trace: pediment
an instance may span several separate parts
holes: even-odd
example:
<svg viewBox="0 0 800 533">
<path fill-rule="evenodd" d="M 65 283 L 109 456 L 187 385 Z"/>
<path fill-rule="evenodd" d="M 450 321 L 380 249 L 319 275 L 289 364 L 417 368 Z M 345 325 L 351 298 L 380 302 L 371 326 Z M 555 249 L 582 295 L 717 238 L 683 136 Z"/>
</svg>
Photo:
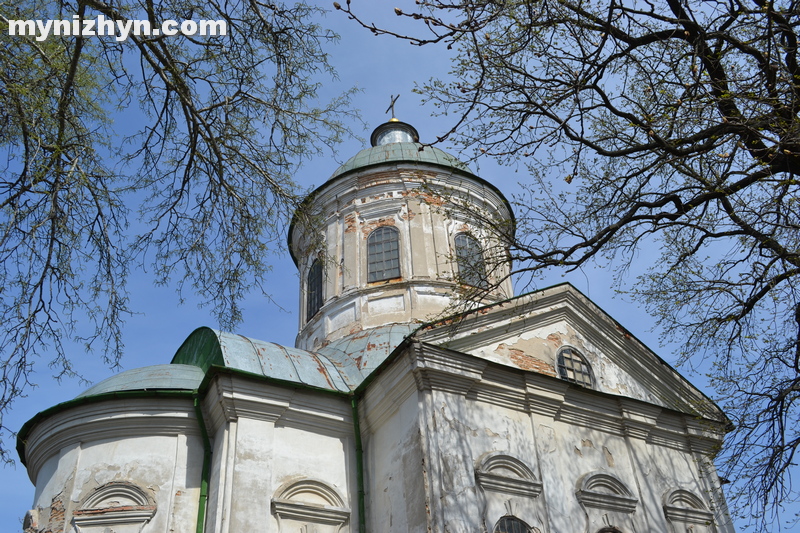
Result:
<svg viewBox="0 0 800 533">
<path fill-rule="evenodd" d="M 416 337 L 423 342 L 475 356 L 491 362 L 556 379 L 563 379 L 558 369 L 558 358 L 566 349 L 581 355 L 590 368 L 591 378 L 585 378 L 583 383 L 591 381 L 591 388 L 599 392 L 640 401 L 668 409 L 724 422 L 725 417 L 717 406 L 663 360 L 632 335 L 621 325 L 571 285 L 562 284 L 467 313 L 459 319 L 433 324 L 417 332 Z"/>
</svg>

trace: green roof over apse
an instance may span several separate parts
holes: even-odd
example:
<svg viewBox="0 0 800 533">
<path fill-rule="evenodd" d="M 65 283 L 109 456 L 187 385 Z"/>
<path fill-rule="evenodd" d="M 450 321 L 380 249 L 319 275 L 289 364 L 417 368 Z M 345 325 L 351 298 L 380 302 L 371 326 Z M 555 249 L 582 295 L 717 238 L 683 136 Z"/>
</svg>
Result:
<svg viewBox="0 0 800 533">
<path fill-rule="evenodd" d="M 379 366 L 419 325 L 392 324 L 376 328 L 365 330 L 339 339 L 313 352 L 254 339 L 205 327 L 195 330 L 184 342 L 173 357 L 172 364 L 193 365 L 205 372 L 212 366 L 220 366 L 287 382 L 341 392 L 350 392 L 359 386 L 369 374 Z"/>
<path fill-rule="evenodd" d="M 204 371 L 196 366 L 180 364 L 162 364 L 127 370 L 104 380 L 98 383 L 77 396 L 77 398 L 87 397 L 114 392 L 140 390 L 196 390 L 204 378 Z"/>
<path fill-rule="evenodd" d="M 440 149 L 432 146 L 426 146 L 420 143 L 410 142 L 396 142 L 372 147 L 362 150 L 348 160 L 335 171 L 330 180 L 351 171 L 381 164 L 402 162 L 415 164 L 431 164 L 458 170 L 472 174 L 466 164 Z"/>
</svg>

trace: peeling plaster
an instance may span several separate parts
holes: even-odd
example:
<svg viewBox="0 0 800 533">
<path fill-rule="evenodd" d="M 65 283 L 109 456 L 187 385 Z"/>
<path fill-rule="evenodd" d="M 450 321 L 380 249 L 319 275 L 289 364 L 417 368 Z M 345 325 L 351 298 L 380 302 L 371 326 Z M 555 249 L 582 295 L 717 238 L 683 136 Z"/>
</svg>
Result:
<svg viewBox="0 0 800 533">
<path fill-rule="evenodd" d="M 613 468 L 615 466 L 615 462 L 613 456 L 607 447 L 604 446 L 603 449 L 604 455 L 608 466 Z"/>
</svg>

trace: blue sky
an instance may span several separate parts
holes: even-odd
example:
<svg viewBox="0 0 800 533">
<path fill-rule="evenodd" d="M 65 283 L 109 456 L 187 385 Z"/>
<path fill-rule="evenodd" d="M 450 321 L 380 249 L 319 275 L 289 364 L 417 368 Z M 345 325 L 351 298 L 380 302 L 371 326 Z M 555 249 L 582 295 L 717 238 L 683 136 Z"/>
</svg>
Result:
<svg viewBox="0 0 800 533">
<path fill-rule="evenodd" d="M 415 83 L 450 71 L 447 55 L 440 49 L 419 48 L 387 37 L 379 38 L 351 23 L 339 12 L 331 12 L 323 22 L 334 27 L 342 37 L 340 44 L 330 49 L 332 60 L 339 73 L 340 82 L 326 84 L 325 92 L 332 95 L 353 85 L 363 91 L 353 99 L 369 129 L 358 133 L 367 140 L 372 128 L 390 118 L 384 113 L 391 95 L 401 94 L 396 106 L 396 117 L 417 127 L 423 142 L 430 142 L 447 130 L 450 124 L 448 117 L 431 117 L 433 110 L 422 106 L 419 97 L 411 92 Z M 169 362 L 181 342 L 198 326 L 218 326 L 209 309 L 201 308 L 189 297 L 182 306 L 174 287 L 155 287 L 150 275 L 138 269 L 130 279 L 131 307 L 138 313 L 126 321 L 125 334 L 126 355 L 122 362 L 124 369 Z M 244 321 L 236 332 L 251 337 L 293 346 L 298 324 L 298 277 L 290 257 L 285 254 L 274 258 L 274 268 L 268 288 L 275 304 L 257 294 L 251 295 L 244 304 Z M 612 272 L 600 269 L 575 273 L 567 277 L 555 272 L 541 283 L 541 287 L 568 280 L 665 359 L 672 362 L 669 348 L 659 348 L 657 333 L 650 331 L 655 320 L 648 320 L 637 306 L 615 295 L 611 282 Z M 6 420 L 7 426 L 18 428 L 38 412 L 57 403 L 71 399 L 89 385 L 69 378 L 59 383 L 50 378 L 46 368 L 38 368 L 35 379 L 39 386 L 29 391 L 28 396 L 17 401 Z M 22 518 L 34 499 L 34 490 L 22 465 L 3 469 L 3 482 L 0 486 L 0 531 L 19 531 Z M 314 187 L 324 182 L 340 164 L 366 145 L 352 138 L 341 146 L 338 155 L 319 158 L 305 165 L 295 178 L 302 187 Z M 525 179 L 524 173 L 483 160 L 479 169 L 473 163 L 471 168 L 509 196 L 518 190 L 517 182 Z M 86 354 L 76 345 L 72 354 L 80 373 L 95 383 L 114 373 L 103 365 L 98 354 Z M 404 2 L 355 0 L 353 4 L 368 13 L 369 20 L 397 22 L 393 11 L 395 5 L 403 6 Z M 699 377 L 689 376 L 692 381 L 702 386 Z"/>
</svg>

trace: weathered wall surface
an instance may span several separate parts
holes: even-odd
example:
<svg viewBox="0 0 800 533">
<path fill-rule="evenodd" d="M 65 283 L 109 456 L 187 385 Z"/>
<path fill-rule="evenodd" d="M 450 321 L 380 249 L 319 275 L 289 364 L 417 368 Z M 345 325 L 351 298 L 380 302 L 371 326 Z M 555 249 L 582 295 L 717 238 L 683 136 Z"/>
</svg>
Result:
<svg viewBox="0 0 800 533">
<path fill-rule="evenodd" d="M 354 436 L 349 400 L 326 394 L 278 386 L 238 377 L 220 376 L 204 400 L 215 441 L 209 500 L 210 504 L 207 531 L 218 533 L 245 531 L 280 532 L 296 531 L 304 525 L 317 528 L 318 533 L 357 531 L 357 491 Z"/>
<path fill-rule="evenodd" d="M 419 398 L 411 376 L 404 375 L 401 382 L 392 383 L 390 388 L 384 388 L 385 380 L 368 392 L 361 404 L 365 454 L 365 476 L 368 531 L 383 531 L 387 533 L 418 531 L 426 531 L 431 509 L 429 494 L 428 458 L 424 446 L 420 423 Z"/>
<path fill-rule="evenodd" d="M 692 526 L 694 531 L 733 533 L 719 490 L 719 482 L 708 457 L 714 437 L 691 416 L 572 385 L 550 376 L 526 373 L 461 354 L 422 344 L 411 348 L 377 380 L 363 402 L 369 435 L 369 516 L 373 526 L 380 524 L 384 531 L 429 531 L 433 532 L 490 531 L 501 517 L 512 514 L 540 532 L 596 531 L 613 525 L 626 532 L 668 531 Z M 414 512 L 403 505 L 406 499 L 423 500 L 423 490 L 427 522 L 414 521 Z M 380 521 L 390 517 L 391 528 Z"/>
<path fill-rule="evenodd" d="M 458 232 L 468 232 L 482 243 L 487 263 L 493 264 L 492 257 L 498 250 L 497 241 L 480 221 L 493 218 L 505 220 L 511 217 L 504 200 L 491 189 L 465 176 L 434 167 L 426 168 L 396 164 L 354 173 L 320 188 L 314 198 L 320 213 L 315 230 L 296 226 L 293 242 L 300 258 L 301 280 L 298 347 L 311 350 L 324 343 L 359 330 L 394 323 L 425 322 L 440 316 L 460 290 L 453 238 Z M 370 283 L 367 278 L 367 239 L 371 232 L 382 226 L 391 226 L 399 231 L 401 278 Z M 324 282 L 324 306 L 314 317 L 306 317 L 305 287 L 308 270 L 321 251 L 326 254 Z M 506 280 L 488 297 L 490 301 L 508 298 L 512 293 L 511 280 Z M 496 268 L 489 276 L 499 279 L 505 270 Z M 317 232 L 324 236 L 323 243 L 316 243 Z M 470 204 L 471 212 L 461 208 L 462 204 Z"/>
<path fill-rule="evenodd" d="M 28 443 L 28 465 L 37 487 L 34 506 L 27 519 L 27 532 L 74 532 L 77 524 L 83 532 L 94 532 L 102 521 L 115 520 L 120 533 L 128 527 L 138 528 L 147 522 L 147 532 L 192 532 L 196 523 L 203 448 L 189 400 L 169 400 L 154 398 L 139 398 L 124 401 L 114 400 L 73 407 L 45 420 L 31 433 Z"/>
</svg>

